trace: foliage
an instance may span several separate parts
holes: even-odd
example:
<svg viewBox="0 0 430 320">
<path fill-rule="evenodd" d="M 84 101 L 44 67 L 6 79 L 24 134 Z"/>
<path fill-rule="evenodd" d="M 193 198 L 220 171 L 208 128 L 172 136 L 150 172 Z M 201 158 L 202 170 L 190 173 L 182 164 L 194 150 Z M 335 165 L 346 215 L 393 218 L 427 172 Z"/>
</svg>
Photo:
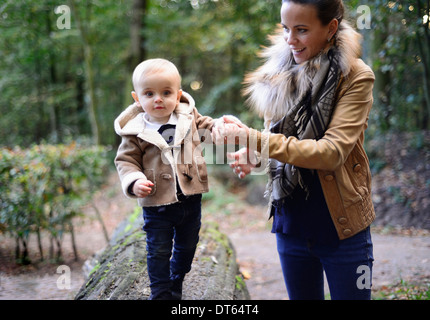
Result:
<svg viewBox="0 0 430 320">
<path fill-rule="evenodd" d="M 423 278 L 417 283 L 406 281 L 401 279 L 396 283 L 378 288 L 372 292 L 372 299 L 377 300 L 430 300 L 430 283 L 428 277 L 427 279 Z"/>
<path fill-rule="evenodd" d="M 430 9 L 428 1 L 421 0 L 407 1 L 400 0 L 394 1 L 376 0 L 378 1 L 368 1 L 372 14 L 372 28 L 365 33 L 369 40 L 372 40 L 369 50 L 369 54 L 376 77 L 375 86 L 375 108 L 371 115 L 372 119 L 376 125 L 378 131 L 384 131 L 389 129 L 405 131 L 430 128 L 430 38 L 429 17 Z"/>
<path fill-rule="evenodd" d="M 61 16 L 55 13 L 57 6 L 67 4 L 67 1 L 43 0 L 7 1 L 0 6 L 0 28 L 2 36 L 0 40 L 0 88 L 2 92 L 0 99 L 0 140 L 2 145 L 11 146 L 17 145 L 26 146 L 46 140 L 55 143 L 64 142 L 68 137 L 91 136 L 92 130 L 89 120 L 89 89 L 82 37 L 77 28 L 77 14 L 71 13 L 71 29 L 58 29 L 57 20 Z M 97 117 L 104 125 L 102 131 L 104 144 L 112 143 L 114 138 L 113 127 L 113 118 L 122 108 L 121 93 L 117 88 L 122 87 L 126 74 L 123 56 L 129 45 L 128 38 L 123 36 L 128 33 L 127 11 L 129 2 L 109 1 L 75 1 L 80 13 L 86 23 L 88 41 L 93 51 L 92 67 L 94 72 L 95 92 L 96 102 L 99 106 Z M 112 50 L 113 43 L 116 49 Z"/>
<path fill-rule="evenodd" d="M 251 0 L 243 1 L 224 0 L 220 1 L 152 1 L 152 10 L 148 16 L 147 27 L 144 31 L 147 39 L 148 57 L 161 55 L 175 62 L 184 76 L 183 86 L 185 91 L 190 91 L 193 95 L 201 112 L 210 115 L 217 116 L 226 113 L 235 114 L 242 117 L 248 110 L 243 105 L 243 99 L 241 95 L 241 83 L 245 73 L 257 67 L 259 62 L 255 55 L 262 45 L 268 45 L 267 36 L 273 32 L 280 20 L 279 14 L 280 6 L 280 0 Z M 248 124 L 258 126 L 259 122 L 255 121 Z M 197 90 L 193 90 L 192 84 L 197 84 Z"/>
<path fill-rule="evenodd" d="M 130 77 L 136 63 L 132 47 L 140 49 L 139 59 L 161 57 L 169 59 L 177 64 L 183 77 L 183 89 L 193 95 L 201 112 L 208 115 L 235 114 L 252 126 L 260 129 L 262 122 L 244 106 L 244 99 L 241 94 L 242 80 L 246 73 L 256 68 L 260 63 L 256 54 L 262 46 L 268 45 L 267 35 L 272 34 L 279 20 L 280 0 L 136 0 L 119 1 L 71 0 L 65 2 L 57 0 L 9 0 L 0 6 L 0 80 L 0 113 L 0 140 L 2 145 L 9 146 L 19 145 L 26 146 L 45 140 L 55 143 L 63 143 L 68 137 L 91 136 L 97 143 L 115 145 L 119 142 L 113 130 L 113 120 L 132 101 Z M 356 11 L 359 5 L 367 4 L 371 7 L 372 28 L 364 31 L 364 58 L 373 68 L 377 76 L 375 87 L 375 108 L 371 115 L 375 130 L 398 129 L 402 130 L 425 129 L 430 126 L 429 78 L 430 63 L 428 19 L 425 25 L 426 2 L 422 0 L 407 1 L 368 1 L 346 0 L 351 22 L 361 14 Z M 61 5 L 69 5 L 71 28 L 62 29 L 56 24 L 62 16 L 54 10 Z M 145 8 L 137 26 L 139 38 L 135 38 L 136 4 Z"/>
<path fill-rule="evenodd" d="M 145 51 L 145 59 L 158 56 L 173 60 L 179 67 L 184 79 L 184 89 L 192 92 L 197 102 L 208 114 L 242 112 L 240 89 L 240 84 L 244 72 L 252 67 L 256 52 L 279 19 L 279 0 L 220 1 L 158 0 L 111 1 L 75 0 L 67 2 L 52 0 L 18 0 L 7 2 L 0 6 L 0 28 L 2 35 L 0 39 L 0 86 L 2 93 L 0 100 L 0 140 L 2 145 L 10 146 L 19 145 L 26 146 L 45 140 L 55 143 L 61 143 L 70 136 L 94 136 L 97 130 L 100 144 L 115 144 L 119 142 L 113 130 L 113 120 L 131 101 L 131 76 L 134 66 L 130 63 L 133 8 L 135 2 L 147 2 L 147 8 L 141 32 L 145 37 L 139 47 Z M 59 29 L 56 21 L 62 17 L 54 12 L 58 5 L 68 4 L 71 10 L 71 29 Z M 99 128 L 95 130 L 91 112 L 94 108 Z M 197 90 L 191 89 L 192 82 Z"/>
<path fill-rule="evenodd" d="M 17 258 L 24 262 L 28 259 L 27 246 L 27 241 L 31 233 L 38 234 L 40 254 L 43 259 L 43 254 L 40 241 L 40 235 L 41 231 L 47 231 L 57 243 L 57 258 L 61 258 L 61 238 L 65 232 L 73 232 L 73 218 L 80 215 L 80 207 L 91 199 L 92 193 L 103 181 L 105 168 L 107 164 L 106 155 L 106 148 L 84 146 L 73 142 L 66 145 L 52 145 L 46 144 L 36 145 L 28 149 L 14 148 L 13 150 L 5 148 L 0 149 L 0 192 L 2 196 L 0 200 L 0 220 L 1 230 L 17 240 Z M 19 242 L 24 246 L 23 253 L 19 252 Z"/>
</svg>

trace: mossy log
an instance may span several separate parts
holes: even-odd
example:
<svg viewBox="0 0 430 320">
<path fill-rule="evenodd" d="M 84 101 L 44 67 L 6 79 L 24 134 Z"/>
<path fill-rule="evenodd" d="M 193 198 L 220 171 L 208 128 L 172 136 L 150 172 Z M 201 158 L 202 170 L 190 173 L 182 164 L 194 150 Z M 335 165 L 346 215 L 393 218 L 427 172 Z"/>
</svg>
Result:
<svg viewBox="0 0 430 320">
<path fill-rule="evenodd" d="M 87 279 L 74 299 L 91 300 L 104 300 L 108 299 L 127 300 L 143 300 L 148 299 L 150 293 L 146 262 L 146 235 L 142 228 L 143 223 L 140 209 L 121 223 L 114 233 L 107 247 L 85 263 L 84 268 Z M 203 224 L 200 234 L 200 238 L 191 270 L 185 278 L 183 289 L 183 300 L 242 300 L 250 298 L 243 277 L 239 272 L 234 247 L 226 235 L 220 232 L 215 224 Z"/>
</svg>

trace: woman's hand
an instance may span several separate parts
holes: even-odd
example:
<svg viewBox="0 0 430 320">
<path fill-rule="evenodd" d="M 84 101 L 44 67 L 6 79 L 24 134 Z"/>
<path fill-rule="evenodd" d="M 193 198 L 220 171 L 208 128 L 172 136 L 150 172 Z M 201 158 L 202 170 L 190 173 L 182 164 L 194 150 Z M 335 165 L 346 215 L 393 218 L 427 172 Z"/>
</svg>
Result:
<svg viewBox="0 0 430 320">
<path fill-rule="evenodd" d="M 234 161 L 230 165 L 234 172 L 241 179 L 245 178 L 249 174 L 251 173 L 252 169 L 256 167 L 256 162 L 257 164 L 256 158 L 254 152 L 247 148 L 243 148 L 238 151 L 233 153 L 227 153 L 227 159 Z"/>
</svg>

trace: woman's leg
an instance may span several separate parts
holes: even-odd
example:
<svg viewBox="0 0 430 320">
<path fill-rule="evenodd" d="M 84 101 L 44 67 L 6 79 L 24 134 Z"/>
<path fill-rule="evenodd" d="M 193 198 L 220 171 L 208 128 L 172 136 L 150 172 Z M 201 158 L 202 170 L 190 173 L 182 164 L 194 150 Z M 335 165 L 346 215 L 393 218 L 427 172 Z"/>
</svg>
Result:
<svg viewBox="0 0 430 320">
<path fill-rule="evenodd" d="M 324 300 L 324 282 L 322 265 L 317 257 L 310 252 L 308 242 L 281 233 L 277 233 L 277 247 L 286 286 L 290 300 Z"/>
<path fill-rule="evenodd" d="M 332 300 L 370 300 L 371 296 L 372 269 L 373 263 L 373 248 L 369 227 L 367 229 L 350 238 L 341 241 L 338 247 L 334 249 L 326 247 L 316 246 L 315 252 L 319 254 L 326 274 Z"/>
</svg>

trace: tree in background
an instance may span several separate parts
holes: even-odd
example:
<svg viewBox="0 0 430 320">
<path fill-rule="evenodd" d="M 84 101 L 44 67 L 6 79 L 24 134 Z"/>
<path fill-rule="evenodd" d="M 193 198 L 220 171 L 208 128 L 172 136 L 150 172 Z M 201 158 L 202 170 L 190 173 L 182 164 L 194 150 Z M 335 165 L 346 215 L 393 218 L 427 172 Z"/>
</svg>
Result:
<svg viewBox="0 0 430 320">
<path fill-rule="evenodd" d="M 121 1 L 69 0 L 8 0 L 0 5 L 0 87 L 2 94 L 0 98 L 0 144 L 8 146 L 18 145 L 25 146 L 45 140 L 55 144 L 81 136 L 91 136 L 96 143 L 114 145 L 119 143 L 112 127 L 115 117 L 132 102 L 130 77 L 135 65 L 145 58 L 162 57 L 172 60 L 179 68 L 183 77 L 183 89 L 193 95 L 201 113 L 216 116 L 227 113 L 236 115 L 250 125 L 259 128 L 263 123 L 245 107 L 241 91 L 244 74 L 254 69 L 261 63 L 255 54 L 263 46 L 268 45 L 267 35 L 273 33 L 279 20 L 280 0 L 125 0 Z M 429 3 L 423 0 L 405 1 L 370 1 L 346 0 L 352 21 L 357 18 L 357 7 L 364 4 L 371 8 L 372 24 L 370 30 L 362 30 L 364 35 L 365 59 L 373 68 L 377 77 L 375 85 L 375 106 L 371 123 L 379 130 L 397 130 L 428 129 L 430 125 L 429 80 Z M 70 8 L 70 28 L 60 28 L 58 22 L 63 16 L 55 10 L 63 5 Z"/>
<path fill-rule="evenodd" d="M 368 2 L 372 10 L 372 27 L 367 34 L 372 38 L 371 58 L 376 77 L 375 88 L 375 103 L 377 127 L 382 131 L 390 129 L 395 130 L 413 130 L 428 129 L 430 125 L 430 35 L 429 23 L 430 5 L 428 0 L 402 1 L 385 1 L 379 0 Z"/>
</svg>

